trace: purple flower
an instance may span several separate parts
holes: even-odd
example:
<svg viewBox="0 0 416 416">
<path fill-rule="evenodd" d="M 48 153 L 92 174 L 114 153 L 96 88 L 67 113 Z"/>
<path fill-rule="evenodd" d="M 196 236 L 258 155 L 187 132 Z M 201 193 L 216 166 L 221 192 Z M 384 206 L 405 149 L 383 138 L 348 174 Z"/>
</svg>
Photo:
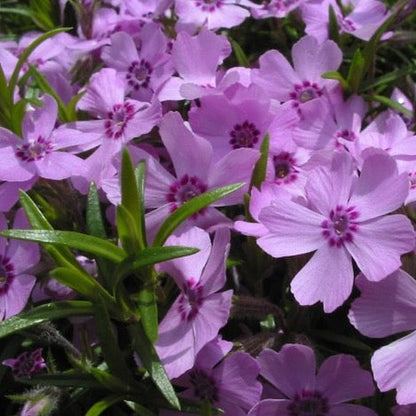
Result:
<svg viewBox="0 0 416 416">
<path fill-rule="evenodd" d="M 26 351 L 20 354 L 15 358 L 6 359 L 1 363 L 11 368 L 13 373 L 14 377 L 18 378 L 25 377 L 30 377 L 38 373 L 43 369 L 46 368 L 46 364 L 42 356 L 42 350 L 43 349 L 39 348 L 31 352 Z"/>
<path fill-rule="evenodd" d="M 82 174 L 85 168 L 84 161 L 74 155 L 58 150 L 79 144 L 79 136 L 75 139 L 69 138 L 72 131 L 64 127 L 54 130 L 57 116 L 57 104 L 51 96 L 45 95 L 42 100 L 43 106 L 27 112 L 23 120 L 22 131 L 22 139 L 4 128 L 0 128 L 0 157 L 2 161 L 0 168 L 0 180 L 15 182 L 27 181 L 39 177 L 57 180 L 64 179 L 77 174 Z"/>
<path fill-rule="evenodd" d="M 351 415 L 360 416 L 376 416 L 375 412 L 363 406 L 344 403 L 351 400 L 372 395 L 374 390 L 371 373 L 361 369 L 358 362 L 353 356 L 341 354 L 332 356 L 324 361 L 316 374 L 316 364 L 314 351 L 309 346 L 294 344 L 285 344 L 279 352 L 268 349 L 262 351 L 258 358 L 260 373 L 276 390 L 275 397 L 262 400 L 249 412 L 247 416 L 347 416 Z"/>
<path fill-rule="evenodd" d="M 225 260 L 228 252 L 229 240 L 229 231 L 225 229 L 217 231 L 212 245 L 208 233 L 194 226 L 193 228 L 179 236 L 170 236 L 165 245 L 178 245 L 196 247 L 200 249 L 199 253 L 186 257 L 173 260 L 159 264 L 159 271 L 167 273 L 174 278 L 181 292 L 161 322 L 159 328 L 159 338 L 155 346 L 169 377 L 174 378 L 182 374 L 193 366 L 196 355 L 206 344 L 217 336 L 219 329 L 226 324 L 230 312 L 232 291 L 219 292 L 225 284 Z"/>
<path fill-rule="evenodd" d="M 381 280 L 401 266 L 400 256 L 414 248 L 414 230 L 409 220 L 404 215 L 386 215 L 402 205 L 408 193 L 407 174 L 398 175 L 396 164 L 392 158 L 385 154 L 374 154 L 365 159 L 359 178 L 354 178 L 351 159 L 347 153 L 338 153 L 334 155 L 331 169 L 323 168 L 314 169 L 310 174 L 306 186 L 307 206 L 286 199 L 273 201 L 271 206 L 263 208 L 259 215 L 259 220 L 270 232 L 260 237 L 257 242 L 262 249 L 274 257 L 283 257 L 306 253 L 317 250 L 308 263 L 297 273 L 291 284 L 291 290 L 300 304 L 309 305 L 322 301 L 325 312 L 331 312 L 343 303 L 351 293 L 354 275 L 351 260 L 351 256 L 361 271 L 372 281 Z"/>
<path fill-rule="evenodd" d="M 238 351 L 225 358 L 225 355 L 232 349 L 232 343 L 217 337 L 206 345 L 198 354 L 193 367 L 178 379 L 174 380 L 174 384 L 186 389 L 179 396 L 201 402 L 208 400 L 212 406 L 222 409 L 224 416 L 245 416 L 250 408 L 259 400 L 262 388 L 261 384 L 257 379 L 259 372 L 259 367 L 255 359 L 245 352 Z M 172 413 L 172 415 L 185 415 L 185 413 Z"/>
<path fill-rule="evenodd" d="M 29 298 L 36 281 L 36 277 L 29 273 L 27 271 L 37 264 L 40 258 L 39 248 L 37 244 L 15 240 L 8 241 L 4 238 L 0 238 L 0 321 L 21 312 L 25 307 Z M 27 223 L 22 210 L 17 212 L 14 222 L 14 228 L 27 228 Z M 6 220 L 2 213 L 0 216 L 0 229 L 7 229 Z"/>
<path fill-rule="evenodd" d="M 416 365 L 413 358 L 416 347 L 416 292 L 416 283 L 413 277 L 400 269 L 380 282 L 371 282 L 361 275 L 357 278 L 357 285 L 361 292 L 361 296 L 353 302 L 349 315 L 350 322 L 365 336 L 379 338 L 411 330 L 415 331 L 377 350 L 372 357 L 371 363 L 374 377 L 380 390 L 384 392 L 393 389 L 397 389 L 397 402 L 402 405 L 416 403 L 416 393 L 415 389 L 416 377 Z"/>
<path fill-rule="evenodd" d="M 332 80 L 325 80 L 321 76 L 325 71 L 336 71 L 342 61 L 342 53 L 338 46 L 332 41 L 326 41 L 320 45 L 313 36 L 304 36 L 292 47 L 293 68 L 285 56 L 276 50 L 270 50 L 263 54 L 259 59 L 259 69 L 252 69 L 252 78 L 253 82 L 261 87 L 268 93 L 270 97 L 282 102 L 291 101 L 294 107 L 300 109 L 303 104 L 313 99 L 319 98 L 338 84 Z"/>
</svg>

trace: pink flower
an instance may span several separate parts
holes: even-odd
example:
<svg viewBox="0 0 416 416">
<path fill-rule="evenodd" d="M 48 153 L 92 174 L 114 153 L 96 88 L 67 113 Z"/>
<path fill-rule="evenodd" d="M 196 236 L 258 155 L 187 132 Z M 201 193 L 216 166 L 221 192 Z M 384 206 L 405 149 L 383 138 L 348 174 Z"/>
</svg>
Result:
<svg viewBox="0 0 416 416">
<path fill-rule="evenodd" d="M 20 354 L 15 358 L 6 359 L 1 363 L 12 369 L 14 377 L 20 378 L 21 377 L 30 377 L 35 374 L 39 373 L 42 369 L 46 368 L 46 364 L 42 356 L 42 350 L 43 349 L 39 348 L 31 352 L 26 351 Z"/>
<path fill-rule="evenodd" d="M 361 271 L 372 281 L 381 280 L 401 266 L 400 256 L 414 248 L 414 230 L 409 220 L 404 215 L 385 215 L 402 206 L 408 192 L 407 174 L 398 175 L 396 164 L 392 158 L 385 154 L 374 154 L 365 159 L 359 178 L 354 178 L 351 157 L 346 153 L 339 153 L 334 155 L 331 168 L 317 168 L 310 173 L 306 186 L 307 206 L 292 201 L 278 199 L 259 213 L 259 221 L 270 231 L 256 240 L 260 247 L 274 257 L 283 257 L 316 251 L 308 263 L 297 273 L 291 284 L 291 290 L 300 304 L 309 305 L 322 301 L 325 312 L 331 312 L 343 303 L 351 293 L 354 276 L 351 259 L 352 257 Z"/>
<path fill-rule="evenodd" d="M 332 356 L 325 360 L 316 374 L 316 363 L 314 351 L 309 346 L 294 344 L 285 344 L 279 352 L 268 349 L 263 350 L 257 359 L 260 365 L 260 373 L 275 389 L 274 398 L 263 399 L 249 412 L 247 416 L 273 416 L 328 415 L 347 416 L 351 415 L 360 416 L 376 416 L 375 412 L 363 406 L 344 403 L 344 402 L 372 395 L 374 390 L 371 373 L 361 369 L 358 362 L 353 356 L 341 354 Z"/>
</svg>

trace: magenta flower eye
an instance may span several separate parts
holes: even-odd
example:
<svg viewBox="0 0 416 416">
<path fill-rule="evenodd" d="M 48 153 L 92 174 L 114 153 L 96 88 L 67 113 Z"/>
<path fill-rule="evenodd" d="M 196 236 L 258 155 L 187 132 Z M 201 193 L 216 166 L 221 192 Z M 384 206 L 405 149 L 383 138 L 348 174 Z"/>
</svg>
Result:
<svg viewBox="0 0 416 416">
<path fill-rule="evenodd" d="M 256 127 L 254 124 L 246 120 L 241 124 L 235 124 L 232 131 L 230 133 L 231 138 L 229 142 L 233 149 L 236 149 L 244 147 L 247 148 L 253 148 L 254 146 L 259 140 L 260 131 Z"/>
<path fill-rule="evenodd" d="M 26 351 L 22 353 L 13 359 L 6 359 L 1 363 L 11 368 L 14 376 L 18 378 L 25 377 L 30 377 L 38 373 L 43 369 L 46 368 L 46 364 L 42 356 L 42 350 L 43 349 L 39 348 L 31 352 Z"/>
<path fill-rule="evenodd" d="M 328 415 L 329 409 L 328 401 L 320 392 L 316 391 L 303 390 L 300 394 L 295 394 L 291 402 L 287 407 L 288 412 L 289 416 L 324 416 Z"/>
<path fill-rule="evenodd" d="M 282 152 L 277 155 L 273 155 L 273 162 L 275 174 L 275 181 L 278 185 L 282 184 L 286 184 L 294 182 L 298 177 L 298 171 L 296 167 L 296 161 L 289 152 Z"/>
<path fill-rule="evenodd" d="M 153 69 L 152 65 L 147 61 L 141 58 L 140 62 L 134 60 L 128 68 L 126 75 L 127 84 L 136 90 L 138 90 L 141 88 L 149 88 L 150 79 Z"/>
<path fill-rule="evenodd" d="M 200 369 L 196 369 L 189 372 L 191 373 L 189 375 L 190 382 L 194 390 L 194 394 L 201 400 L 208 400 L 212 403 L 218 402 L 218 390 L 214 379 L 207 374 L 204 370 Z"/>
<path fill-rule="evenodd" d="M 1 256 L 0 257 L 0 295 L 6 294 L 15 276 L 14 273 L 14 267 L 9 258 Z"/>
<path fill-rule="evenodd" d="M 15 154 L 20 160 L 25 161 L 31 162 L 37 160 L 43 159 L 45 155 L 51 153 L 53 149 L 53 146 L 50 140 L 45 138 L 39 135 L 34 141 L 27 142 L 21 145 L 16 146 Z"/>
<path fill-rule="evenodd" d="M 323 93 L 321 88 L 315 83 L 311 83 L 308 81 L 303 81 L 303 84 L 296 84 L 294 87 L 294 91 L 290 93 L 290 98 L 302 104 L 307 102 L 315 98 L 321 97 Z"/>
</svg>

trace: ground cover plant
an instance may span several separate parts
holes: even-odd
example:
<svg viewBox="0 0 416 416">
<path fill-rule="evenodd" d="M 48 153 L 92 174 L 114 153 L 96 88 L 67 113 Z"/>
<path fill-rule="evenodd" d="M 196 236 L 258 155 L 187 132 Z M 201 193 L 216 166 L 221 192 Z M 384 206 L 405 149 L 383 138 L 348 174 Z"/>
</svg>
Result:
<svg viewBox="0 0 416 416">
<path fill-rule="evenodd" d="M 0 5 L 0 394 L 1 415 L 173 416 L 177 415 L 274 416 L 411 416 L 416 414 L 416 263 L 415 258 L 416 146 L 414 114 L 416 61 L 415 2 L 370 0 L 59 0 L 4 0 Z"/>
</svg>

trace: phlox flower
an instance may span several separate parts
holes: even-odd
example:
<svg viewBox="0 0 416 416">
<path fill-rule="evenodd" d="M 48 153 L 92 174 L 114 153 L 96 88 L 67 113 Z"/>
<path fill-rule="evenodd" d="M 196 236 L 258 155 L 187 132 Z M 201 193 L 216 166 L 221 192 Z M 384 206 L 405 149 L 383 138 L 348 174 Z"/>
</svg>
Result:
<svg viewBox="0 0 416 416">
<path fill-rule="evenodd" d="M 204 26 L 210 30 L 215 30 L 221 28 L 229 28 L 237 26 L 243 22 L 250 14 L 248 8 L 253 6 L 252 2 L 248 0 L 175 0 L 175 12 L 178 17 L 178 26 L 182 28 L 187 25 L 195 29 L 200 26 Z"/>
<path fill-rule="evenodd" d="M 340 354 L 329 357 L 321 365 L 318 371 L 316 371 L 316 361 L 314 351 L 308 346 L 297 344 L 285 344 L 279 352 L 269 349 L 262 351 L 257 359 L 260 366 L 260 374 L 276 389 L 274 397 L 262 400 L 249 412 L 248 416 L 349 416 L 376 416 L 375 412 L 364 406 L 344 403 L 348 401 L 372 395 L 374 391 L 371 373 L 361 369 L 357 360 L 351 355 Z M 283 393 L 284 398 L 280 398 Z"/>
<path fill-rule="evenodd" d="M 303 104 L 313 99 L 319 98 L 330 91 L 337 85 L 336 81 L 323 79 L 321 76 L 324 72 L 331 71 L 336 71 L 342 61 L 342 53 L 338 46 L 332 41 L 326 41 L 320 44 L 313 36 L 305 36 L 295 43 L 292 49 L 293 68 L 285 56 L 276 50 L 270 50 L 263 54 L 259 59 L 259 69 L 252 69 L 252 82 L 263 88 L 272 98 L 282 102 L 290 101 L 294 107 L 300 110 Z"/>
<path fill-rule="evenodd" d="M 159 25 L 153 23 L 149 23 L 144 26 L 140 32 L 138 42 L 140 42 L 139 49 L 134 40 L 130 35 L 124 32 L 120 32 L 116 33 L 111 36 L 111 45 L 103 47 L 101 57 L 108 67 L 116 69 L 123 79 L 126 87 L 126 93 L 130 94 L 132 98 L 142 101 L 151 102 L 154 94 L 164 82 L 172 76 L 174 71 L 170 62 L 170 58 L 166 51 L 167 43 L 167 39 L 161 30 Z"/>
<path fill-rule="evenodd" d="M 313 35 L 321 42 L 327 40 L 329 35 L 329 7 L 332 6 L 335 13 L 340 33 L 347 33 L 363 40 L 369 40 L 374 33 L 390 15 L 382 1 L 374 0 L 342 0 L 343 11 L 339 6 L 337 1 L 333 0 L 320 0 L 322 1 L 306 2 L 301 6 L 302 14 L 302 18 L 306 25 L 305 32 L 309 35 Z"/>
<path fill-rule="evenodd" d="M 218 187 L 242 182 L 246 185 L 198 212 L 188 219 L 184 226 L 195 225 L 205 229 L 226 224 L 231 225 L 231 221 L 215 207 L 234 205 L 242 203 L 243 194 L 247 189 L 254 166 L 259 156 L 258 150 L 245 148 L 236 149 L 229 152 L 217 162 L 213 158 L 213 150 L 211 144 L 204 139 L 193 134 L 185 125 L 179 113 L 171 112 L 165 115 L 160 125 L 160 135 L 172 161 L 174 174 L 168 171 L 152 158 L 148 159 L 146 178 L 145 203 L 147 208 L 157 208 L 146 214 L 146 225 L 150 235 L 166 217 L 184 203 L 196 196 Z"/>
<path fill-rule="evenodd" d="M 309 174 L 305 189 L 307 201 L 307 205 L 284 199 L 274 200 L 270 206 L 263 208 L 259 215 L 259 220 L 270 232 L 258 238 L 257 243 L 265 251 L 273 257 L 283 257 L 316 251 L 310 260 L 296 275 L 291 283 L 291 290 L 300 305 L 311 305 L 321 300 L 325 312 L 331 312 L 343 303 L 351 293 L 354 276 L 351 259 L 352 257 L 359 268 L 371 281 L 378 281 L 399 268 L 401 264 L 400 256 L 414 248 L 414 230 L 409 220 L 403 215 L 385 215 L 399 208 L 403 203 L 408 193 L 408 185 L 407 174 L 398 174 L 396 164 L 392 158 L 385 154 L 374 154 L 365 159 L 359 178 L 354 177 L 351 158 L 347 153 L 335 153 L 331 168 L 316 168 Z"/>
<path fill-rule="evenodd" d="M 216 91 L 222 91 L 227 87 L 238 81 L 239 77 L 238 71 L 231 69 L 225 75 L 221 77 L 217 71 L 218 66 L 231 54 L 231 45 L 225 36 L 216 34 L 208 29 L 202 29 L 197 35 L 193 36 L 183 31 L 179 32 L 172 46 L 172 59 L 174 67 L 179 75 L 171 77 L 164 85 L 158 93 L 158 97 L 161 101 L 172 100 L 194 99 L 205 95 L 209 95 Z"/>
<path fill-rule="evenodd" d="M 391 409 L 393 414 L 393 416 L 413 416 L 416 412 L 416 404 L 411 404 L 409 405 L 399 405 L 395 406 Z"/>
<path fill-rule="evenodd" d="M 0 321 L 8 318 L 19 313 L 25 308 L 37 278 L 28 271 L 38 263 L 40 259 L 40 252 L 37 244 L 15 240 L 8 241 L 4 238 L 0 236 Z M 26 228 L 28 224 L 21 209 L 15 216 L 13 228 Z M 0 229 L 3 230 L 7 229 L 7 224 L 4 215 L 0 213 Z"/>
<path fill-rule="evenodd" d="M 59 150 L 80 144 L 81 137 L 71 137 L 74 132 L 64 126 L 58 129 L 54 129 L 57 117 L 57 104 L 51 96 L 45 95 L 42 99 L 42 107 L 37 107 L 26 112 L 22 125 L 22 138 L 8 130 L 0 127 L 0 157 L 2 161 L 0 168 L 0 180 L 15 182 L 29 181 L 35 178 L 43 178 L 57 180 L 64 179 L 75 175 L 84 173 L 85 165 L 83 160 L 72 154 Z"/>
<path fill-rule="evenodd" d="M 353 302 L 349 314 L 349 321 L 366 337 L 380 338 L 407 331 L 414 331 L 377 350 L 371 360 L 372 370 L 379 389 L 383 392 L 393 389 L 397 390 L 396 403 L 403 405 L 416 403 L 416 395 L 415 382 L 416 366 L 413 357 L 416 350 L 416 281 L 407 273 L 400 269 L 380 282 L 371 282 L 363 275 L 358 276 L 357 285 L 361 293 L 360 297 Z M 402 415 L 399 411 L 396 415 Z"/>
<path fill-rule="evenodd" d="M 262 386 L 257 379 L 259 372 L 259 367 L 255 359 L 245 352 L 237 351 L 226 357 L 227 353 L 231 350 L 233 344 L 218 337 L 205 345 L 196 357 L 195 366 L 173 382 L 174 384 L 185 389 L 180 395 L 181 397 L 201 402 L 208 400 L 212 406 L 222 409 L 224 416 L 245 416 L 250 408 L 257 403 L 260 397 Z M 159 415 L 164 416 L 184 415 L 186 413 L 162 411 Z"/>
<path fill-rule="evenodd" d="M 217 336 L 219 331 L 226 323 L 230 312 L 232 291 L 219 292 L 225 284 L 225 260 L 228 254 L 230 233 L 227 229 L 217 230 L 212 244 L 208 233 L 196 227 L 194 227 L 179 236 L 170 236 L 165 245 L 180 245 L 200 248 L 199 252 L 193 255 L 164 262 L 158 266 L 159 271 L 167 273 L 174 279 L 180 290 L 179 295 L 159 325 L 159 336 L 155 347 L 169 377 L 176 378 L 194 366 L 196 356 L 206 344 Z"/>
<path fill-rule="evenodd" d="M 272 17 L 282 18 L 288 15 L 292 11 L 296 9 L 303 3 L 308 0 L 266 0 L 262 1 L 260 5 L 251 9 L 253 17 L 257 19 Z"/>
<path fill-rule="evenodd" d="M 10 358 L 3 361 L 2 364 L 7 366 L 11 368 L 14 376 L 18 378 L 23 377 L 30 377 L 38 373 L 42 370 L 46 368 L 46 364 L 42 356 L 42 348 L 37 348 L 36 350 L 29 352 L 25 351 L 20 354 L 15 358 Z"/>
</svg>

